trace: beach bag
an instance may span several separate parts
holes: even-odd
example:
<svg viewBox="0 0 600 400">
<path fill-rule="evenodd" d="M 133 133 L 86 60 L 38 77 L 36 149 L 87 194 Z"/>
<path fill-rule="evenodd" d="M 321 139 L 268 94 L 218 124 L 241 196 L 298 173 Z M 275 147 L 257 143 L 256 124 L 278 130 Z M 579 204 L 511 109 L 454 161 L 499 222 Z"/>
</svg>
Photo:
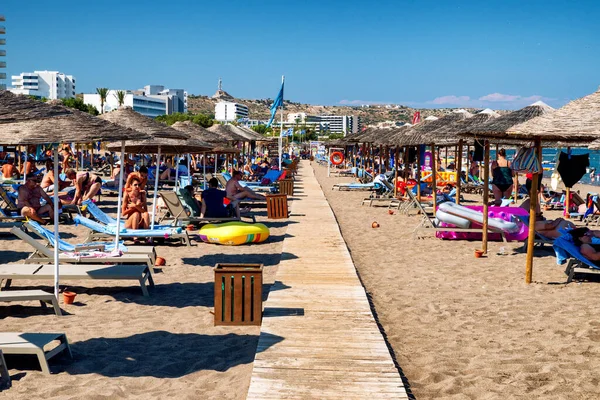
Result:
<svg viewBox="0 0 600 400">
<path fill-rule="evenodd" d="M 266 186 L 270 184 L 271 182 L 272 181 L 268 178 L 263 178 L 260 183 L 261 186 Z"/>
<path fill-rule="evenodd" d="M 530 173 L 537 174 L 542 172 L 542 168 L 536 154 L 536 149 L 532 147 L 533 148 L 522 147 L 518 151 L 513 160 L 511 166 L 514 171 Z"/>
</svg>

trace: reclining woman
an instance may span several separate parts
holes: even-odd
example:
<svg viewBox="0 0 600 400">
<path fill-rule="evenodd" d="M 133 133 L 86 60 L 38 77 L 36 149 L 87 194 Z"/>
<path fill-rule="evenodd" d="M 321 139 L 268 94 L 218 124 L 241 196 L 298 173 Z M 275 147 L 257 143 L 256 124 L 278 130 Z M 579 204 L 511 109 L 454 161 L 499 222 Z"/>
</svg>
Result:
<svg viewBox="0 0 600 400">
<path fill-rule="evenodd" d="M 148 229 L 150 226 L 150 222 L 145 191 L 141 190 L 140 180 L 136 177 L 131 178 L 130 187 L 126 190 L 123 199 L 122 210 L 122 214 L 126 219 L 125 228 L 130 229 Z"/>
<path fill-rule="evenodd" d="M 589 260 L 596 262 L 600 261 L 600 231 L 593 231 L 585 227 L 583 227 L 574 229 L 569 232 L 576 246 L 579 246 L 581 254 Z"/>
</svg>

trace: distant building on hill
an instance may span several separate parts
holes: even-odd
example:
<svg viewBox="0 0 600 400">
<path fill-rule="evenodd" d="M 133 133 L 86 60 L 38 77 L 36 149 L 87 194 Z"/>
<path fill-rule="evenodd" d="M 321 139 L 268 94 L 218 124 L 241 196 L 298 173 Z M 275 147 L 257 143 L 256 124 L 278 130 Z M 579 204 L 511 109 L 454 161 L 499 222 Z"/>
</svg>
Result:
<svg viewBox="0 0 600 400">
<path fill-rule="evenodd" d="M 75 98 L 75 78 L 71 75 L 64 74 L 57 71 L 35 71 L 33 72 L 24 72 L 16 76 L 12 76 L 12 87 L 10 91 L 16 94 L 20 94 L 34 96 L 40 98 L 54 99 Z"/>
<path fill-rule="evenodd" d="M 6 68 L 6 62 L 1 60 L 6 56 L 6 52 L 3 48 L 6 42 L 4 37 L 6 31 L 4 26 L 0 26 L 0 90 L 5 90 L 6 88 L 4 81 L 6 78 L 6 73 L 2 71 Z M 6 18 L 2 15 L 0 15 L 0 22 L 4 22 Z"/>
<path fill-rule="evenodd" d="M 175 113 L 187 113 L 187 92 L 182 89 L 166 89 L 160 85 L 148 85 L 143 88 L 135 91 L 125 90 L 125 94 L 123 106 L 129 106 L 135 111 L 143 115 L 153 118 L 162 115 L 167 115 Z M 109 90 L 106 99 L 103 112 L 109 112 L 119 107 L 117 90 Z M 96 93 L 84 94 L 84 103 L 92 105 L 101 111 L 100 96 Z"/>
<path fill-rule="evenodd" d="M 356 116 L 335 116 L 329 115 L 313 116 L 302 112 L 300 113 L 290 113 L 287 117 L 287 124 L 283 124 L 291 126 L 301 124 L 314 129 L 319 134 L 326 134 L 328 133 L 337 134 L 341 133 L 345 135 L 358 132 L 360 128 L 360 118 Z"/>
<path fill-rule="evenodd" d="M 236 121 L 239 119 L 247 119 L 249 115 L 249 110 L 247 106 L 239 103 L 221 101 L 215 104 L 215 120 L 222 122 Z"/>
</svg>

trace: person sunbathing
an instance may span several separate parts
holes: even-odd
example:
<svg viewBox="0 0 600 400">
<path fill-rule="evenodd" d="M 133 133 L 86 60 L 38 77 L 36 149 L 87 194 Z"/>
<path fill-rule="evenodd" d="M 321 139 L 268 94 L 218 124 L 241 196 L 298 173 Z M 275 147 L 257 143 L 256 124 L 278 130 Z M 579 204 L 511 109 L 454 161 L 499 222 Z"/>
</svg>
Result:
<svg viewBox="0 0 600 400">
<path fill-rule="evenodd" d="M 18 199 L 17 203 L 21 215 L 36 221 L 43 225 L 47 223 L 46 221 L 41 218 L 41 215 L 48 214 L 49 218 L 53 221 L 53 200 L 47 193 L 43 191 L 39 184 L 38 180 L 36 176 L 28 176 L 25 184 L 21 185 L 18 190 Z M 41 201 L 42 197 L 47 202 L 44 206 L 41 205 Z"/>
<path fill-rule="evenodd" d="M 19 177 L 19 173 L 17 169 L 14 165 L 13 159 L 9 159 L 2 167 L 2 177 L 5 179 L 11 179 L 16 177 L 17 178 Z"/>
<path fill-rule="evenodd" d="M 574 229 L 569 232 L 576 246 L 578 246 L 582 255 L 591 261 L 600 261 L 600 240 L 595 240 L 600 238 L 600 231 L 593 231 L 586 227 L 582 227 Z"/>
<path fill-rule="evenodd" d="M 125 228 L 130 229 L 148 229 L 150 226 L 150 222 L 145 191 L 141 190 L 140 185 L 140 180 L 136 177 L 131 178 L 131 185 L 125 192 L 123 199 L 122 210 L 122 215 L 126 218 Z"/>
<path fill-rule="evenodd" d="M 77 173 L 74 169 L 68 169 L 66 173 L 67 178 L 72 181 L 76 190 L 75 195 L 71 204 L 78 205 L 84 201 L 93 198 L 101 188 L 102 181 L 100 177 L 90 172 L 81 172 Z"/>
<path fill-rule="evenodd" d="M 46 192 L 53 192 L 55 184 L 54 169 L 54 164 L 52 160 L 46 160 L 46 172 L 43 177 L 41 184 L 42 189 Z M 63 180 L 59 177 L 59 192 L 65 188 L 72 184 Z"/>
<path fill-rule="evenodd" d="M 553 220 L 537 220 L 535 223 L 535 228 L 536 232 L 543 236 L 548 238 L 555 239 L 561 236 L 565 229 L 573 229 L 576 227 L 573 223 L 562 218 L 558 218 Z"/>
<path fill-rule="evenodd" d="M 233 172 L 231 179 L 227 182 L 225 190 L 228 199 L 231 200 L 232 204 L 236 211 L 236 215 L 239 217 L 240 213 L 239 206 L 239 202 L 243 199 L 247 198 L 259 200 L 263 200 L 266 199 L 265 196 L 259 194 L 247 187 L 243 187 L 239 182 L 243 175 L 241 171 L 238 170 Z"/>
</svg>

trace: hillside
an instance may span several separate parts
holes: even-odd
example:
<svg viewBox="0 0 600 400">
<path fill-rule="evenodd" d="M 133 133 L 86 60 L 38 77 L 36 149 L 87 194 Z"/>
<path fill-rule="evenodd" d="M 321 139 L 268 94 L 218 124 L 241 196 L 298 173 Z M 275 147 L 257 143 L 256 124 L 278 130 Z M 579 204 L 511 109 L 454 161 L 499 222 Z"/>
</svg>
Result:
<svg viewBox="0 0 600 400">
<path fill-rule="evenodd" d="M 284 101 L 285 106 L 284 113 L 284 118 L 288 119 L 286 114 L 303 112 L 310 115 L 355 115 L 361 118 L 361 122 L 363 126 L 380 122 L 389 121 L 410 121 L 415 111 L 420 111 L 422 118 L 429 116 L 442 116 L 453 110 L 448 108 L 434 109 L 416 109 L 404 106 L 391 106 L 392 108 L 387 108 L 383 105 L 375 105 L 368 107 L 330 106 L 314 105 L 297 103 L 288 101 Z M 257 119 L 268 120 L 270 113 L 269 108 L 273 101 L 272 99 L 260 99 L 256 100 L 248 99 L 241 99 L 233 97 L 224 92 L 220 92 L 222 100 L 237 102 L 248 106 L 250 119 Z M 214 114 L 215 106 L 219 99 L 206 96 L 198 96 L 190 95 L 188 98 L 188 110 L 193 113 Z M 480 109 L 475 109 L 467 108 L 466 110 L 472 112 L 480 111 Z M 505 111 L 498 111 L 500 114 L 505 113 Z"/>
</svg>

